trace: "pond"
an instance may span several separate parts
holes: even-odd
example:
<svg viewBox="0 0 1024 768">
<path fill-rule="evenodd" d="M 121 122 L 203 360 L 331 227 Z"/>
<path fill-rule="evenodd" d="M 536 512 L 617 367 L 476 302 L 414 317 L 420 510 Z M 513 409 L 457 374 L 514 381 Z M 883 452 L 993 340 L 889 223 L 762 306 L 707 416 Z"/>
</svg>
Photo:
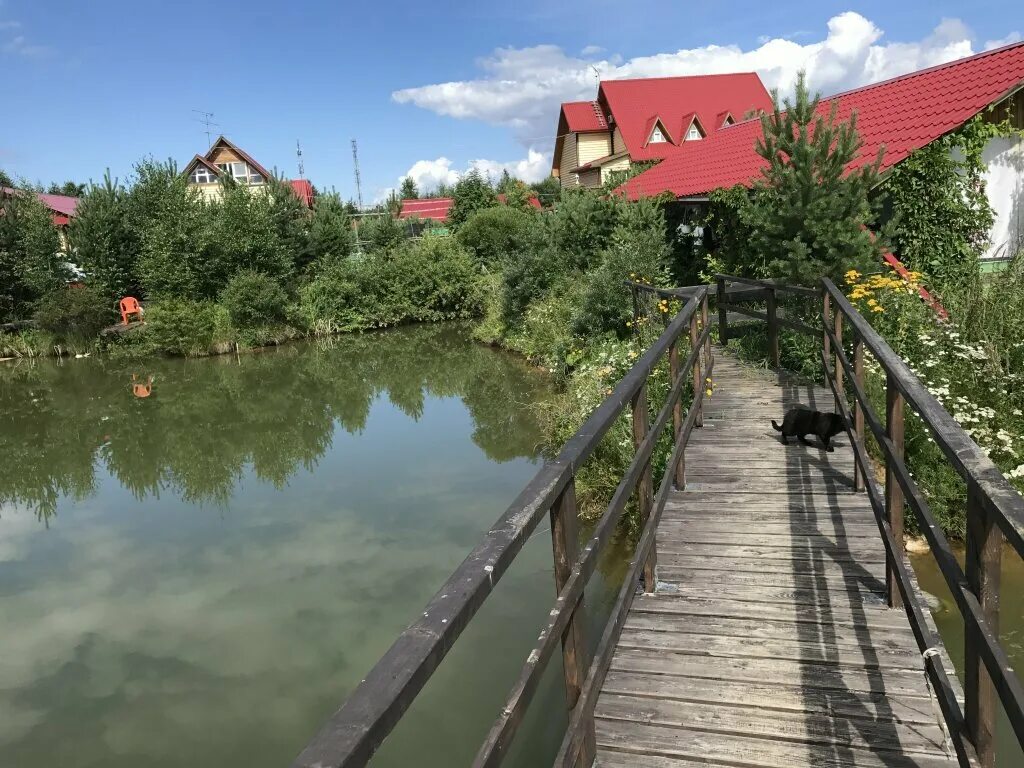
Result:
<svg viewBox="0 0 1024 768">
<path fill-rule="evenodd" d="M 0 371 L 0 764 L 22 767 L 285 767 L 391 643 L 537 470 L 540 433 L 534 406 L 549 394 L 546 380 L 519 360 L 471 342 L 465 327 L 414 327 L 213 359 L 134 362 L 90 359 L 5 363 Z M 469 763 L 553 605 L 550 539 L 542 526 L 373 765 L 446 766 Z M 550 669 L 511 765 L 533 766 L 556 747 L 565 723 L 558 663 Z M 610 597 L 600 578 L 595 603 Z M 604 565 L 613 583 L 619 564 Z"/>
<path fill-rule="evenodd" d="M 1002 556 L 1000 603 L 1000 640 L 1018 674 L 1024 669 L 1024 563 L 1011 547 L 1005 545 Z M 954 664 L 958 678 L 963 682 L 964 658 L 964 623 L 943 577 L 931 554 L 911 555 L 911 561 L 922 589 L 939 599 L 932 613 L 938 630 Z M 1005 713 L 1001 711 L 996 734 L 997 767 L 1002 768 L 1018 768 L 1024 764 L 1024 753 L 1017 742 Z M 962 568 L 965 554 L 961 548 L 955 552 Z"/>
</svg>

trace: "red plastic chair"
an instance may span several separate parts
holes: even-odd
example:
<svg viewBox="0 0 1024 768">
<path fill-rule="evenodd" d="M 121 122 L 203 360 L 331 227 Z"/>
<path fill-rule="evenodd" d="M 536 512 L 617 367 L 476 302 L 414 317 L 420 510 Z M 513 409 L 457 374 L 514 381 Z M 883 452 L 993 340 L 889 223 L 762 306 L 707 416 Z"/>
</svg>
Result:
<svg viewBox="0 0 1024 768">
<path fill-rule="evenodd" d="M 142 315 L 141 308 L 137 300 L 133 297 L 124 297 L 119 303 L 122 322 L 125 326 L 129 324 L 129 315 L 135 315 L 138 321 L 142 321 Z"/>
</svg>

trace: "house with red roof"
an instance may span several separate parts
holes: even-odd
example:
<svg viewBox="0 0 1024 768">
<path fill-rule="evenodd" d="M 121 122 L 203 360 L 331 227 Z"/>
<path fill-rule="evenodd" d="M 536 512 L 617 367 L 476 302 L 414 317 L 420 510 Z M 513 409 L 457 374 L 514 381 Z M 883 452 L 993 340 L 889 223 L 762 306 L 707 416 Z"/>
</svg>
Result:
<svg viewBox="0 0 1024 768">
<path fill-rule="evenodd" d="M 453 197 L 434 197 L 432 198 L 418 198 L 402 199 L 398 214 L 398 218 L 402 220 L 416 218 L 424 221 L 430 220 L 440 224 L 447 223 L 450 210 L 455 201 Z M 528 204 L 532 207 L 539 210 L 542 206 L 538 198 L 534 196 L 528 199 Z M 506 196 L 500 192 L 497 196 L 499 203 L 506 204 Z"/>
<path fill-rule="evenodd" d="M 863 142 L 859 157 L 848 166 L 851 170 L 875 160 L 880 148 L 884 149 L 880 172 L 884 175 L 913 152 L 950 133 L 980 113 L 990 120 L 1011 119 L 1017 129 L 1024 130 L 1024 41 L 822 99 L 818 110 L 825 115 L 836 104 L 838 120 L 846 120 L 856 112 L 858 133 Z M 728 124 L 708 133 L 701 141 L 684 142 L 654 166 L 625 183 L 620 189 L 631 199 L 670 192 L 677 200 L 700 204 L 712 190 L 738 185 L 750 185 L 759 178 L 766 163 L 754 149 L 762 130 L 760 120 L 750 119 Z M 1020 136 L 992 139 L 985 150 L 986 191 L 996 216 L 986 257 L 1011 256 L 1024 245 L 1024 141 Z"/>
<path fill-rule="evenodd" d="M 256 188 L 264 188 L 272 174 L 246 152 L 222 135 L 213 144 L 205 155 L 196 154 L 187 164 L 183 173 L 188 179 L 189 183 L 209 199 L 219 198 L 223 190 L 219 182 L 222 175 L 227 175 L 240 185 Z M 305 205 L 311 208 L 313 204 L 314 191 L 310 182 L 304 179 L 297 179 L 289 182 L 294 192 Z"/>
<path fill-rule="evenodd" d="M 636 163 L 664 160 L 689 145 L 697 145 L 747 116 L 772 108 L 771 98 L 757 74 L 747 73 L 601 81 L 595 101 L 568 102 L 561 105 L 551 173 L 560 179 L 563 188 L 580 185 L 591 188 L 601 186 L 612 172 L 626 170 Z"/>
</svg>

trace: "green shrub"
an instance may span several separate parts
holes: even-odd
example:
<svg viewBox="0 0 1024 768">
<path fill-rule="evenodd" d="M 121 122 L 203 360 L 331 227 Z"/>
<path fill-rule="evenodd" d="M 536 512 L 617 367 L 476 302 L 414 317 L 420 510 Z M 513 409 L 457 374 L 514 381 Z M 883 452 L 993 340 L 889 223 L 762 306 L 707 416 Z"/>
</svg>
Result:
<svg viewBox="0 0 1024 768">
<path fill-rule="evenodd" d="M 531 240 L 531 230 L 535 220 L 533 215 L 524 210 L 508 206 L 500 206 L 481 210 L 471 215 L 459 229 L 457 233 L 458 242 L 472 254 L 480 265 L 488 268 L 497 267 L 509 263 L 518 252 L 528 247 Z"/>
<path fill-rule="evenodd" d="M 69 238 L 74 250 L 74 261 L 89 275 L 90 285 L 94 284 L 112 301 L 131 295 L 138 295 L 140 286 L 137 272 L 139 253 L 139 234 L 131 225 L 128 207 L 128 192 L 107 172 L 101 185 L 91 184 L 77 205 L 75 217 L 71 220 Z"/>
<path fill-rule="evenodd" d="M 457 232 L 462 225 L 476 212 L 498 205 L 497 195 L 487 178 L 483 176 L 478 169 L 474 168 L 459 179 L 452 192 L 453 203 L 448 215 L 448 226 L 453 232 Z"/>
<path fill-rule="evenodd" d="M 211 302 L 200 302 L 183 299 L 167 299 L 146 308 L 143 332 L 145 344 L 157 352 L 174 355 L 198 356 L 209 353 L 216 337 L 220 322 L 216 305 Z"/>
<path fill-rule="evenodd" d="M 63 264 L 57 231 L 52 222 L 50 213 L 31 191 L 18 191 L 10 195 L 0 194 L 0 322 L 29 317 L 38 298 L 61 287 L 67 271 Z"/>
<path fill-rule="evenodd" d="M 410 319 L 417 321 L 435 321 L 476 316 L 482 309 L 483 296 L 477 269 L 469 253 L 450 237 L 428 235 L 414 245 L 400 251 L 393 261 L 386 263 L 382 276 L 394 285 L 402 298 Z"/>
<path fill-rule="evenodd" d="M 288 297 L 284 290 L 275 279 L 262 273 L 249 270 L 244 270 L 233 276 L 220 295 L 220 302 L 226 309 L 234 326 L 240 329 L 250 329 L 282 323 L 285 319 Z"/>
<path fill-rule="evenodd" d="M 35 315 L 35 319 L 39 327 L 63 339 L 69 338 L 94 339 L 103 328 L 112 324 L 117 318 L 109 299 L 97 289 L 89 286 L 63 288 L 52 292 L 38 303 Z"/>
</svg>

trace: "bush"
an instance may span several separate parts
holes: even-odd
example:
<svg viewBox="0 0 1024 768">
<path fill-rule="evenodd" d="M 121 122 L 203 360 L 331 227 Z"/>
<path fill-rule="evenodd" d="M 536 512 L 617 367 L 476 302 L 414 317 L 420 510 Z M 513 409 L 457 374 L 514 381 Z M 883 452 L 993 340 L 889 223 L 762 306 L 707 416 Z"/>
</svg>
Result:
<svg viewBox="0 0 1024 768">
<path fill-rule="evenodd" d="M 49 212 L 32 192 L 17 191 L 8 196 L 0 193 L 0 322 L 25 318 L 31 315 L 35 302 L 44 295 L 59 288 L 62 284 L 67 271 L 63 264 L 58 236 Z"/>
<path fill-rule="evenodd" d="M 234 326 L 240 329 L 249 329 L 281 323 L 285 319 L 288 297 L 284 290 L 276 280 L 265 274 L 245 269 L 235 275 L 220 294 L 220 301 L 227 311 Z"/>
<path fill-rule="evenodd" d="M 448 215 L 448 224 L 453 232 L 457 232 L 462 225 L 476 212 L 498 205 L 497 196 L 489 181 L 474 167 L 456 183 L 452 193 L 454 200 Z"/>
<path fill-rule="evenodd" d="M 515 254 L 528 246 L 531 239 L 531 229 L 535 221 L 533 215 L 524 210 L 506 206 L 501 206 L 481 210 L 471 215 L 459 229 L 457 235 L 458 242 L 472 254 L 480 265 L 490 268 L 506 264 L 513 260 Z"/>
<path fill-rule="evenodd" d="M 387 212 L 378 216 L 367 216 L 358 224 L 358 235 L 366 250 L 372 253 L 388 253 L 393 251 L 403 244 L 407 237 L 405 225 Z"/>
<path fill-rule="evenodd" d="M 435 321 L 469 317 L 479 314 L 482 308 L 482 290 L 477 269 L 470 255 L 453 238 L 429 235 L 414 246 L 404 249 L 390 265 L 391 270 L 384 270 L 384 277 L 394 284 L 404 299 L 410 319 L 418 321 Z"/>
<path fill-rule="evenodd" d="M 39 327 L 61 338 L 75 337 L 81 339 L 91 339 L 96 337 L 103 328 L 111 324 L 116 318 L 111 302 L 101 291 L 89 286 L 65 288 L 53 292 L 44 297 L 38 304 L 35 315 L 35 319 Z"/>
<path fill-rule="evenodd" d="M 168 299 L 146 308 L 145 321 L 142 332 L 146 346 L 157 352 L 190 356 L 208 354 L 222 325 L 216 304 L 207 301 L 201 302 L 184 299 Z"/>
<path fill-rule="evenodd" d="M 70 226 L 69 238 L 74 250 L 74 260 L 86 273 L 92 283 L 111 300 L 141 293 L 137 272 L 139 249 L 138 232 L 132 227 L 128 213 L 128 192 L 115 180 L 107 172 L 101 185 L 91 185 L 80 199 Z"/>
</svg>

